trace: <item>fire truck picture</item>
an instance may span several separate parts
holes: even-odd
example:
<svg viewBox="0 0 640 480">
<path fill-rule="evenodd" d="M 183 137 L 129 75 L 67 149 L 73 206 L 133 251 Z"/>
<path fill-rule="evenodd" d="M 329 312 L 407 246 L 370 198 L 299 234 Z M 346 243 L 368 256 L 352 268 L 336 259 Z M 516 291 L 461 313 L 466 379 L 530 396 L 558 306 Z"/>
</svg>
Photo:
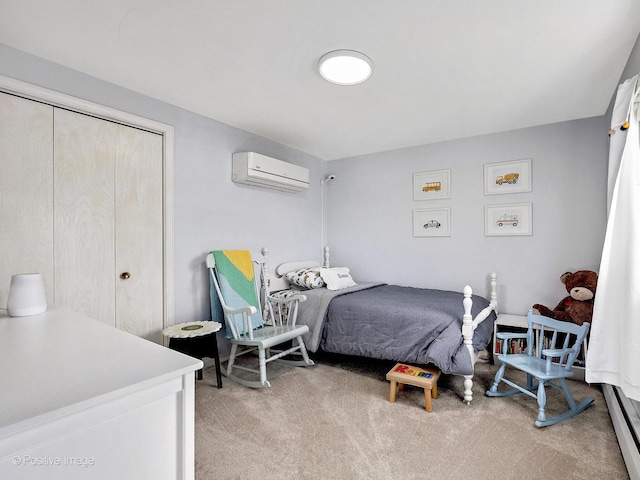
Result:
<svg viewBox="0 0 640 480">
<path fill-rule="evenodd" d="M 503 214 L 496 222 L 497 226 L 501 227 L 504 225 L 510 225 L 514 226 L 514 227 L 518 225 L 518 217 L 517 215 L 513 215 Z"/>
<path fill-rule="evenodd" d="M 437 181 L 438 182 L 427 182 L 423 188 L 423 192 L 434 191 L 440 191 L 442 187 L 441 182 Z"/>
<path fill-rule="evenodd" d="M 512 184 L 516 184 L 519 178 L 519 173 L 510 173 L 496 177 L 496 184 L 501 185 L 504 183 Z"/>
</svg>

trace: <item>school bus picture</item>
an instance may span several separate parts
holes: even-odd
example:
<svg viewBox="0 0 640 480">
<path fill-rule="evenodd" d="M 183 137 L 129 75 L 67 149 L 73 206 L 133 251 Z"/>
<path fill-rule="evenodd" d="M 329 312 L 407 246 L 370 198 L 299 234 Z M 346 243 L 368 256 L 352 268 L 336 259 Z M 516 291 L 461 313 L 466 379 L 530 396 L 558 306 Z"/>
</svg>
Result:
<svg viewBox="0 0 640 480">
<path fill-rule="evenodd" d="M 441 186 L 441 182 L 437 181 L 439 182 L 427 182 L 423 188 L 423 192 L 434 191 L 440 191 L 442 187 Z"/>
<path fill-rule="evenodd" d="M 504 183 L 512 184 L 516 184 L 519 178 L 519 174 L 517 173 L 510 173 L 500 176 L 499 175 L 496 179 L 496 184 L 501 185 Z"/>
</svg>

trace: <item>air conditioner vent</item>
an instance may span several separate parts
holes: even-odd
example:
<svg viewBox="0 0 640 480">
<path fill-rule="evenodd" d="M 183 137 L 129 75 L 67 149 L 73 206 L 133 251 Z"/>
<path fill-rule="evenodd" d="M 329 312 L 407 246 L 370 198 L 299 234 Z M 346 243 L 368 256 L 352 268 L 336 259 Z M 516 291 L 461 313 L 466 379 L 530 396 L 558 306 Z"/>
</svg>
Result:
<svg viewBox="0 0 640 480">
<path fill-rule="evenodd" d="M 254 152 L 238 152 L 233 154 L 232 182 L 289 192 L 300 192 L 308 189 L 309 185 L 309 169 L 296 165 L 259 154 Z"/>
</svg>

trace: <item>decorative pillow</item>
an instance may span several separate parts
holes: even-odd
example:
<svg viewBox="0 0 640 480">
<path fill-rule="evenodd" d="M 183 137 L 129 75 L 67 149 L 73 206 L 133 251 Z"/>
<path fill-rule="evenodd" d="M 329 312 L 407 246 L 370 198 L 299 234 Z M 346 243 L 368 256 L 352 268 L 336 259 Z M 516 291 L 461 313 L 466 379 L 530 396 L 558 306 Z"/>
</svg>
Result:
<svg viewBox="0 0 640 480">
<path fill-rule="evenodd" d="M 349 272 L 349 268 L 343 267 L 336 267 L 334 268 L 323 268 L 320 270 L 320 274 L 327 286 L 327 290 L 337 290 L 357 285 L 357 284 L 352 278 Z"/>
<path fill-rule="evenodd" d="M 286 273 L 285 276 L 291 284 L 308 289 L 320 288 L 325 286 L 325 283 L 320 275 L 319 268 L 307 268 Z"/>
</svg>

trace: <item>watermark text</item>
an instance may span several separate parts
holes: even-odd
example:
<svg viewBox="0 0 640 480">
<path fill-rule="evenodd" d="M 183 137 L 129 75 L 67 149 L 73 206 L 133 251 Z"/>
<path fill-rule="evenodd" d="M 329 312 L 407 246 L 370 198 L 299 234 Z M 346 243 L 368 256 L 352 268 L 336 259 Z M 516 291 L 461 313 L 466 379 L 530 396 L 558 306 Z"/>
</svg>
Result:
<svg viewBox="0 0 640 480">
<path fill-rule="evenodd" d="M 32 455 L 28 455 L 15 455 L 12 459 L 12 463 L 17 466 L 69 466 L 87 468 L 95 465 L 96 462 L 94 457 L 71 456 L 63 455 L 65 456 Z"/>
</svg>

